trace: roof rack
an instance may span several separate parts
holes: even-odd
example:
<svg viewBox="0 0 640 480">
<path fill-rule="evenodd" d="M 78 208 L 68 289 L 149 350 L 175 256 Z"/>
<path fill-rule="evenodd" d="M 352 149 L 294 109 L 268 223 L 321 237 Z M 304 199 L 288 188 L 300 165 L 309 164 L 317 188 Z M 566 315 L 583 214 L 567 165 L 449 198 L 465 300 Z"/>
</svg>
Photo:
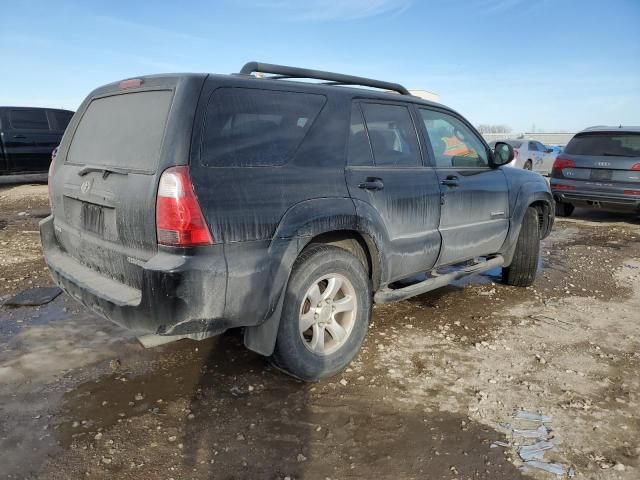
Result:
<svg viewBox="0 0 640 480">
<path fill-rule="evenodd" d="M 370 87 L 398 92 L 402 95 L 411 95 L 409 91 L 402 85 L 395 83 L 355 76 L 317 70 L 301 68 L 272 64 L 256 62 L 247 62 L 242 68 L 239 73 L 243 75 L 250 75 L 255 72 L 258 73 L 268 73 L 274 75 L 267 78 L 274 79 L 301 78 L 315 79 L 328 81 L 327 85 L 357 85 Z"/>
</svg>

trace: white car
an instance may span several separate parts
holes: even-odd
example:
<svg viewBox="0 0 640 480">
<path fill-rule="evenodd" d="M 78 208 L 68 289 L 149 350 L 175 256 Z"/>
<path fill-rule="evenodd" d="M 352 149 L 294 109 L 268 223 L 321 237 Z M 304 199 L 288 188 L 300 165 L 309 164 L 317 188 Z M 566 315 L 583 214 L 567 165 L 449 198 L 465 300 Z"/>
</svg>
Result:
<svg viewBox="0 0 640 480">
<path fill-rule="evenodd" d="M 515 156 L 513 161 L 508 165 L 512 167 L 532 170 L 543 175 L 549 175 L 557 154 L 554 150 L 537 141 L 528 139 L 506 139 L 493 141 L 489 144 L 493 150 L 497 141 L 509 143 L 514 149 Z"/>
</svg>

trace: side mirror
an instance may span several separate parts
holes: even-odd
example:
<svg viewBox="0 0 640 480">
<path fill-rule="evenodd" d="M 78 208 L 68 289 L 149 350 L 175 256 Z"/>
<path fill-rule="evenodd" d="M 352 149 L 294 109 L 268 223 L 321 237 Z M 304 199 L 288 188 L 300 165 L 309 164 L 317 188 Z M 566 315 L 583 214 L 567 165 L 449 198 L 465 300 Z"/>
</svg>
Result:
<svg viewBox="0 0 640 480">
<path fill-rule="evenodd" d="M 509 163 L 513 160 L 515 156 L 513 147 L 509 144 L 505 142 L 496 142 L 493 152 L 492 166 L 497 167 L 505 165 Z"/>
<path fill-rule="evenodd" d="M 553 153 L 554 150 L 551 148 L 547 148 L 546 151 L 546 153 Z"/>
</svg>

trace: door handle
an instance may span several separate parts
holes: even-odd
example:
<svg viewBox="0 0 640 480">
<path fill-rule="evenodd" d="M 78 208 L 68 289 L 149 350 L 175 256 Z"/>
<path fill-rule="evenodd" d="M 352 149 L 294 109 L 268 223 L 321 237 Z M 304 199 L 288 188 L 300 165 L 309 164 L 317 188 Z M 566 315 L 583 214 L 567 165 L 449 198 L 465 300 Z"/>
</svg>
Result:
<svg viewBox="0 0 640 480">
<path fill-rule="evenodd" d="M 358 187 L 362 189 L 369 190 L 378 191 L 376 190 L 381 190 L 384 188 L 384 184 L 382 180 L 378 178 L 367 178 L 366 181 L 359 184 Z"/>
<path fill-rule="evenodd" d="M 26 136 L 21 134 L 18 134 L 13 136 L 14 139 L 26 139 Z"/>
<path fill-rule="evenodd" d="M 454 187 L 459 185 L 458 181 L 458 177 L 454 175 L 448 175 L 445 179 L 441 181 L 441 184 L 447 186 Z"/>
</svg>

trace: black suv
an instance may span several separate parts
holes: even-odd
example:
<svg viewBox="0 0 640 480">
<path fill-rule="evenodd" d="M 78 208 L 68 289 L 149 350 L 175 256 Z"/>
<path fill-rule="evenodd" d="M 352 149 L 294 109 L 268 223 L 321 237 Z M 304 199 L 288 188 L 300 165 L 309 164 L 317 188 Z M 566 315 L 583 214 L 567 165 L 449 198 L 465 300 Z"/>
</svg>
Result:
<svg viewBox="0 0 640 480">
<path fill-rule="evenodd" d="M 22 174 L 47 173 L 50 164 L 53 150 L 57 147 L 68 124 L 73 115 L 72 111 L 56 109 L 25 107 L 0 107 L 0 174 Z"/>
<path fill-rule="evenodd" d="M 368 328 L 372 304 L 399 300 L 440 287 L 461 276 L 502 266 L 503 280 L 510 285 L 530 286 L 536 274 L 540 240 L 550 232 L 554 218 L 553 200 L 545 180 L 538 173 L 499 167 L 513 160 L 513 149 L 500 142 L 492 152 L 474 128 L 458 112 L 413 96 L 401 85 L 340 74 L 251 62 L 235 75 L 158 75 L 125 80 L 94 90 L 79 108 L 64 136 L 51 175 L 52 215 L 40 223 L 45 258 L 57 283 L 80 302 L 118 324 L 136 330 L 146 346 L 185 337 L 199 339 L 243 326 L 246 347 L 269 357 L 284 371 L 308 381 L 330 376 L 344 368 L 358 352 Z M 397 282 L 426 273 L 416 283 Z M 323 80 L 323 84 L 291 80 L 298 78 Z M 383 92 L 348 85 L 378 88 Z"/>
</svg>

